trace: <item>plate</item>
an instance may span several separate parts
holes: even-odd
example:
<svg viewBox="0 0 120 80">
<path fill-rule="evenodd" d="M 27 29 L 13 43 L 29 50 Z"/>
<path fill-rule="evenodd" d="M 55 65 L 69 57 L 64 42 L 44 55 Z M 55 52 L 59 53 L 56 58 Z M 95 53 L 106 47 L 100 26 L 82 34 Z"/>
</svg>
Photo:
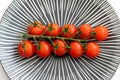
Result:
<svg viewBox="0 0 120 80">
<path fill-rule="evenodd" d="M 112 78 L 116 71 L 120 62 L 120 32 L 119 34 L 120 28 L 120 21 L 114 10 L 109 3 L 105 0 L 14 0 L 8 8 L 4 14 L 1 20 L 0 25 L 0 59 L 3 67 L 5 71 L 11 80 L 109 80 Z M 91 25 L 94 27 L 99 25 L 103 25 L 107 27 L 109 31 L 109 36 L 107 40 L 102 42 L 96 41 L 99 44 L 101 49 L 100 55 L 96 58 L 94 59 L 90 59 L 84 55 L 83 54 L 81 58 L 75 59 L 74 59 L 67 55 L 68 56 L 61 57 L 57 57 L 53 55 L 45 59 L 42 59 L 35 55 L 32 57 L 28 59 L 24 59 L 19 55 L 18 54 L 17 49 L 17 45 L 19 42 L 19 35 L 23 33 L 25 33 L 27 25 L 31 22 L 33 22 L 34 21 L 38 21 L 45 25 L 49 23 L 53 23 L 54 22 L 60 25 L 61 26 L 67 23 L 71 23 L 75 25 L 75 26 L 79 26 L 80 24 L 87 23 Z M 94 39 L 89 40 L 91 41 L 95 41 Z"/>
</svg>

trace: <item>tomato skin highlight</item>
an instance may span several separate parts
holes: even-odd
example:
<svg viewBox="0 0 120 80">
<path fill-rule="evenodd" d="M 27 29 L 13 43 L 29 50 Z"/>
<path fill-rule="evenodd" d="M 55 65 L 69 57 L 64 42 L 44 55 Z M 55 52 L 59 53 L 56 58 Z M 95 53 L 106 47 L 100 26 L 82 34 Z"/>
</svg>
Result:
<svg viewBox="0 0 120 80">
<path fill-rule="evenodd" d="M 98 45 L 99 44 L 97 44 L 94 42 L 89 42 L 88 44 L 87 42 L 85 53 L 87 57 L 91 58 L 95 58 L 99 55 L 100 51 L 100 49 Z"/>
<path fill-rule="evenodd" d="M 69 51 L 69 55 L 74 58 L 78 58 L 81 57 L 82 53 L 83 53 L 83 49 L 82 45 L 78 42 L 75 41 L 70 43 L 70 47 L 71 47 Z"/>
<path fill-rule="evenodd" d="M 35 46 L 28 40 L 22 40 L 18 45 L 18 51 L 20 55 L 24 58 L 28 58 L 32 56 L 34 54 L 35 50 Z M 23 48 L 24 45 L 24 50 Z"/>
<path fill-rule="evenodd" d="M 40 48 L 39 51 L 36 46 L 36 54 L 41 58 L 46 58 L 50 55 L 51 51 L 51 46 L 48 42 L 44 41 L 39 41 L 38 44 Z"/>
<path fill-rule="evenodd" d="M 56 40 L 53 41 L 53 42 L 55 46 L 56 46 L 58 47 L 56 48 L 55 50 L 53 45 L 53 50 L 52 50 L 55 55 L 58 56 L 63 56 L 67 51 L 67 49 L 64 42 L 62 40 L 58 39 Z"/>
<path fill-rule="evenodd" d="M 107 39 L 108 35 L 108 29 L 104 26 L 96 26 L 98 27 L 94 28 L 95 35 L 95 39 L 99 41 L 102 41 Z"/>
<path fill-rule="evenodd" d="M 80 39 L 89 39 L 91 36 L 92 31 L 92 27 L 88 24 L 83 24 L 78 27 L 78 28 L 80 32 L 80 37 L 79 35 Z"/>
<path fill-rule="evenodd" d="M 62 26 L 62 30 L 60 31 L 62 31 L 61 36 L 67 38 L 73 37 L 72 38 L 76 36 L 76 34 L 78 31 L 74 25 L 70 24 L 66 24 Z M 65 29 L 66 29 L 66 30 L 65 31 Z"/>
<path fill-rule="evenodd" d="M 45 27 L 41 24 L 38 22 L 34 22 L 34 23 L 30 23 L 32 24 L 28 25 L 27 30 L 28 34 L 31 35 L 40 35 L 45 31 Z M 35 24 L 35 27 L 34 25 Z"/>
<path fill-rule="evenodd" d="M 52 24 L 48 24 L 46 27 L 45 35 L 48 36 L 55 36 L 59 35 L 59 34 L 61 30 L 60 26 L 54 23 Z"/>
</svg>

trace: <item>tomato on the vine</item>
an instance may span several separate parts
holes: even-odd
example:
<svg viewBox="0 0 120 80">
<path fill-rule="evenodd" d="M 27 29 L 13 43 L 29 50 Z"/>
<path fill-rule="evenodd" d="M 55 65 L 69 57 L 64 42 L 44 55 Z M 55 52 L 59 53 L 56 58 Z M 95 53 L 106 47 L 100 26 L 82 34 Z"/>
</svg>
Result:
<svg viewBox="0 0 120 80">
<path fill-rule="evenodd" d="M 92 31 L 92 27 L 88 24 L 83 24 L 78 27 L 78 28 L 80 32 L 80 36 L 78 36 L 82 39 L 89 39 L 91 36 Z"/>
<path fill-rule="evenodd" d="M 80 58 L 83 53 L 84 52 L 87 57 L 91 58 L 95 58 L 99 55 L 100 51 L 99 45 L 97 43 L 93 42 L 89 42 L 86 40 L 94 37 L 96 40 L 101 41 L 106 40 L 109 34 L 108 33 L 108 29 L 104 26 L 98 26 L 94 28 L 88 24 L 83 24 L 77 27 L 77 28 L 72 24 L 66 24 L 61 27 L 55 23 L 49 24 L 48 23 L 46 27 L 39 22 L 31 22 L 27 27 L 27 31 L 26 33 L 21 35 L 21 39 L 24 38 L 18 45 L 18 51 L 21 56 L 25 58 L 28 58 L 31 57 L 35 51 L 37 55 L 41 58 L 46 58 L 50 55 L 51 51 L 57 56 L 62 56 L 66 54 L 68 52 L 71 57 L 74 58 Z M 23 40 L 27 38 L 29 38 L 29 39 L 33 38 L 35 42 L 36 48 L 33 43 L 28 40 Z M 52 43 L 50 44 L 49 42 L 45 41 L 42 40 L 42 38 L 45 39 L 49 40 Z M 37 42 L 38 39 L 42 41 Z"/>
<path fill-rule="evenodd" d="M 59 26 L 57 24 L 53 23 L 52 24 L 48 24 L 46 27 L 45 35 L 48 36 L 55 36 L 59 35 L 59 34 L 61 30 Z"/>
<path fill-rule="evenodd" d="M 81 56 L 83 52 L 83 48 L 81 44 L 79 42 L 75 41 L 70 43 L 70 48 L 69 52 L 70 56 L 74 58 L 78 58 L 81 57 Z"/>
<path fill-rule="evenodd" d="M 42 24 L 38 22 L 34 22 L 32 23 L 29 25 L 28 25 L 27 29 L 27 33 L 31 35 L 41 35 L 45 30 L 44 24 L 43 26 Z"/>
<path fill-rule="evenodd" d="M 91 35 L 87 36 L 82 35 L 84 34 L 79 34 L 79 38 L 82 39 L 83 39 L 87 40 L 91 38 Z"/>
<path fill-rule="evenodd" d="M 62 26 L 62 30 L 60 31 L 62 31 L 61 36 L 63 37 L 69 38 L 73 37 L 71 38 L 75 37 L 78 31 L 74 25 L 70 24 L 66 24 Z"/>
<path fill-rule="evenodd" d="M 95 58 L 99 55 L 100 49 L 98 45 L 99 44 L 97 44 L 94 42 L 89 42 L 88 44 L 87 42 L 85 53 L 87 57 L 91 58 Z"/>
<path fill-rule="evenodd" d="M 108 35 L 108 29 L 104 26 L 98 26 L 94 28 L 95 35 L 95 39 L 99 41 L 102 41 L 107 39 Z"/>
<path fill-rule="evenodd" d="M 29 58 L 30 57 L 34 54 L 35 50 L 35 48 L 33 44 L 31 44 L 33 43 L 28 40 L 22 40 L 18 45 L 18 51 L 21 56 L 25 58 Z"/>
<path fill-rule="evenodd" d="M 44 41 L 39 41 L 36 46 L 36 53 L 39 57 L 44 58 L 48 57 L 50 55 L 51 51 L 51 46 L 48 42 Z"/>
<path fill-rule="evenodd" d="M 65 45 L 64 41 L 63 41 L 59 39 L 53 41 L 54 44 L 53 49 L 53 53 L 58 56 L 63 56 L 67 51 L 66 45 Z"/>
</svg>

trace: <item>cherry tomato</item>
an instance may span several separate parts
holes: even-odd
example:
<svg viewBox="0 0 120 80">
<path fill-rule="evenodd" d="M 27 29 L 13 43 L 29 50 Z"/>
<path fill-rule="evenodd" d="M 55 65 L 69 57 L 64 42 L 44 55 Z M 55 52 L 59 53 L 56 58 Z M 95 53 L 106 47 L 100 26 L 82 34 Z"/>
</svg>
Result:
<svg viewBox="0 0 120 80">
<path fill-rule="evenodd" d="M 74 58 L 78 58 L 81 57 L 82 53 L 83 53 L 83 49 L 82 45 L 78 42 L 75 41 L 70 43 L 70 47 L 71 47 L 69 51 L 70 56 Z"/>
<path fill-rule="evenodd" d="M 87 40 L 91 38 L 91 35 L 87 36 L 82 35 L 84 34 L 79 34 L 79 38 L 82 39 L 83 39 Z"/>
<path fill-rule="evenodd" d="M 30 57 L 34 54 L 35 50 L 35 48 L 33 44 L 28 40 L 22 40 L 18 45 L 18 51 L 21 56 L 25 58 L 29 58 Z"/>
<path fill-rule="evenodd" d="M 82 39 L 89 39 L 91 37 L 92 27 L 88 24 L 83 24 L 78 27 L 78 28 L 80 31 L 80 36 L 78 36 Z"/>
<path fill-rule="evenodd" d="M 76 36 L 77 31 L 78 31 L 74 25 L 70 24 L 66 24 L 62 26 L 62 31 L 61 36 L 64 37 L 68 38 L 72 37 L 72 38 Z"/>
<path fill-rule="evenodd" d="M 91 58 L 95 58 L 99 55 L 100 49 L 98 45 L 94 42 L 89 42 L 88 44 L 87 42 L 85 53 L 87 57 Z"/>
<path fill-rule="evenodd" d="M 56 39 L 58 40 L 54 40 L 53 43 L 54 43 L 53 50 L 54 54 L 58 56 L 63 56 L 67 51 L 67 49 L 65 44 L 62 40 Z"/>
<path fill-rule="evenodd" d="M 46 30 L 45 35 L 48 36 L 55 36 L 59 35 L 59 34 L 61 30 L 59 26 L 57 24 L 53 23 L 54 24 L 49 24 L 46 26 Z"/>
<path fill-rule="evenodd" d="M 27 30 L 28 34 L 33 35 L 40 35 L 45 31 L 45 27 L 41 24 L 38 22 L 35 22 L 31 23 L 29 26 L 28 24 Z"/>
<path fill-rule="evenodd" d="M 48 57 L 50 55 L 51 51 L 51 46 L 48 42 L 44 41 L 39 41 L 37 46 L 36 44 L 36 53 L 39 57 L 44 58 Z"/>
<path fill-rule="evenodd" d="M 95 35 L 95 39 L 99 41 L 102 41 L 107 39 L 108 35 L 108 29 L 104 26 L 96 26 L 98 27 L 94 28 Z"/>
</svg>

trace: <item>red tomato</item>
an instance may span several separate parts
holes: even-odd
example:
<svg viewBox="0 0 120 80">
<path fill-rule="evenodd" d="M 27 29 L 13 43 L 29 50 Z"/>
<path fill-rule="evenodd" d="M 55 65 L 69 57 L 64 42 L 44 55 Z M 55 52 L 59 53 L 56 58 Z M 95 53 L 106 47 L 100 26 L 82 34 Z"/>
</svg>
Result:
<svg viewBox="0 0 120 80">
<path fill-rule="evenodd" d="M 75 36 L 77 32 L 78 31 L 74 25 L 70 24 L 64 24 L 66 25 L 62 26 L 62 31 L 61 36 L 64 37 L 68 38 L 72 37 L 76 37 Z"/>
<path fill-rule="evenodd" d="M 88 43 L 87 43 L 85 52 L 86 56 L 88 56 L 90 58 L 95 58 L 99 55 L 100 49 L 98 45 L 94 42 L 90 42 Z"/>
<path fill-rule="evenodd" d="M 98 26 L 94 29 L 95 35 L 95 39 L 99 41 L 102 41 L 107 39 L 108 35 L 108 29 L 106 27 L 102 26 Z"/>
<path fill-rule="evenodd" d="M 53 23 L 54 24 L 49 24 L 46 26 L 46 30 L 45 35 L 48 36 L 55 36 L 59 35 L 60 31 L 61 31 L 59 26 L 57 24 Z"/>
<path fill-rule="evenodd" d="M 83 49 L 82 45 L 78 42 L 75 41 L 70 43 L 70 47 L 71 47 L 69 51 L 70 56 L 74 58 L 78 58 L 82 55 L 83 51 Z"/>
<path fill-rule="evenodd" d="M 53 50 L 54 54 L 58 56 L 63 56 L 67 51 L 67 49 L 64 42 L 63 41 L 58 39 L 59 40 L 54 40 L 53 43 L 54 43 Z"/>
<path fill-rule="evenodd" d="M 85 36 L 82 34 L 79 35 L 80 39 L 84 39 L 87 40 L 91 38 L 91 34 L 90 36 Z"/>
<path fill-rule="evenodd" d="M 38 46 L 36 46 L 36 53 L 39 57 L 44 58 L 48 57 L 50 55 L 51 51 L 51 47 L 49 43 L 45 41 L 40 41 L 39 43 L 38 41 Z"/>
<path fill-rule="evenodd" d="M 80 36 L 78 36 L 82 39 L 89 39 L 91 37 L 92 27 L 88 24 L 83 24 L 78 27 L 78 28 L 80 31 Z"/>
<path fill-rule="evenodd" d="M 34 54 L 35 50 L 35 48 L 33 44 L 28 40 L 22 40 L 18 45 L 18 51 L 21 56 L 25 58 L 29 58 L 30 57 Z"/>
<path fill-rule="evenodd" d="M 33 22 L 35 23 L 30 23 L 32 24 L 28 25 L 27 30 L 28 34 L 33 35 L 40 35 L 45 31 L 45 27 L 41 24 L 38 22 Z"/>
</svg>

